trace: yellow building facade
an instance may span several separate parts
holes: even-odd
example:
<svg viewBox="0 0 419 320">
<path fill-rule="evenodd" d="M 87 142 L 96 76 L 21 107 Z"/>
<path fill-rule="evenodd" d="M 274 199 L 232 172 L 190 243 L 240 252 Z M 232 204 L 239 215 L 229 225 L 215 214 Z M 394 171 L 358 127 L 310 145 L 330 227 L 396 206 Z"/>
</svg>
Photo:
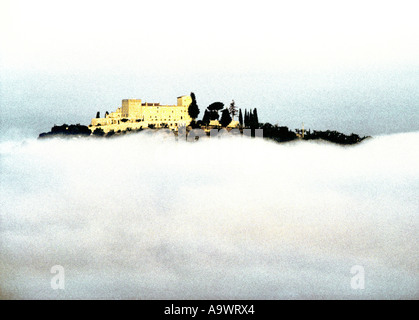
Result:
<svg viewBox="0 0 419 320">
<path fill-rule="evenodd" d="M 193 99 L 189 96 L 181 96 L 177 98 L 177 105 L 160 105 L 160 103 L 153 103 L 143 102 L 139 99 L 126 99 L 122 100 L 122 105 L 114 112 L 106 114 L 104 118 L 93 118 L 89 127 L 92 132 L 100 127 L 105 133 L 112 131 L 116 132 L 120 131 L 135 130 L 142 128 L 146 128 L 152 125 L 156 128 L 166 127 L 177 131 L 179 126 L 188 126 L 192 120 L 188 112 L 188 108 Z"/>
</svg>

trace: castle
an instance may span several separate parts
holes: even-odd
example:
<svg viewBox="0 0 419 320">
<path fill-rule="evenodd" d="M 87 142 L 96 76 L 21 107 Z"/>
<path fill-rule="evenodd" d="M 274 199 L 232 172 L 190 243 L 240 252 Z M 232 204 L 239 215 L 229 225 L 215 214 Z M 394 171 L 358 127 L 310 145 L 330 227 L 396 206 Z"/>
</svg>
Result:
<svg viewBox="0 0 419 320">
<path fill-rule="evenodd" d="M 143 128 L 151 127 L 160 128 L 165 127 L 177 131 L 179 126 L 188 126 L 192 120 L 188 112 L 188 108 L 192 101 L 191 96 L 181 96 L 177 98 L 177 105 L 160 105 L 160 103 L 144 103 L 139 99 L 126 99 L 122 100 L 122 106 L 118 108 L 115 112 L 110 113 L 106 113 L 104 118 L 97 117 L 92 119 L 89 129 L 93 132 L 98 128 L 102 129 L 104 133 L 132 130 L 137 130 Z"/>
</svg>

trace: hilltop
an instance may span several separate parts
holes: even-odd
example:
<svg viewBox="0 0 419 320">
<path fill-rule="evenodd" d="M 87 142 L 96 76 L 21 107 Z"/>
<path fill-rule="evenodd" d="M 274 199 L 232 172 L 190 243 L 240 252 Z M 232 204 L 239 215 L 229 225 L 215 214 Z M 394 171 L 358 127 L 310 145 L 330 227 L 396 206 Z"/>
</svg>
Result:
<svg viewBox="0 0 419 320">
<path fill-rule="evenodd" d="M 358 143 L 368 137 L 361 137 L 356 134 L 346 135 L 334 130 L 320 131 L 299 129 L 291 130 L 285 126 L 273 125 L 269 123 L 259 123 L 257 108 L 244 109 L 238 108 L 233 99 L 228 108 L 221 102 L 215 102 L 206 107 L 201 120 L 197 120 L 200 111 L 193 91 L 189 96 L 185 95 L 177 97 L 177 105 L 165 105 L 153 102 L 144 102 L 140 99 L 122 99 L 122 105 L 113 112 L 105 111 L 105 116 L 101 118 L 99 110 L 88 126 L 78 124 L 72 125 L 64 124 L 60 126 L 54 125 L 49 132 L 40 133 L 39 138 L 45 138 L 55 136 L 73 136 L 84 137 L 88 136 L 103 137 L 115 136 L 147 130 L 159 130 L 163 129 L 170 130 L 177 136 L 181 128 L 185 128 L 185 137 L 187 138 L 190 132 L 194 131 L 194 136 L 210 136 L 215 132 L 222 130 L 236 134 L 241 134 L 261 137 L 279 142 L 286 142 L 298 139 L 303 140 L 312 140 L 319 139 L 339 144 L 348 145 Z M 195 133 L 199 129 L 203 131 L 199 134 Z M 237 116 L 239 120 L 233 120 Z"/>
</svg>

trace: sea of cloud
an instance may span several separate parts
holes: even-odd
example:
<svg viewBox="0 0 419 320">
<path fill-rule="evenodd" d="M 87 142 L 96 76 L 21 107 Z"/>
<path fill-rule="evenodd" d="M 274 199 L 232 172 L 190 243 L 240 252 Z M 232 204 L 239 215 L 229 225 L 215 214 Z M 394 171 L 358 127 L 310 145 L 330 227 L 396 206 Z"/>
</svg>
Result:
<svg viewBox="0 0 419 320">
<path fill-rule="evenodd" d="M 177 141 L 171 135 L 142 133 L 107 139 L 16 139 L 0 142 L 0 298 L 7 299 L 356 299 L 419 299 L 419 132 L 374 137 L 355 146 L 345 147 L 318 141 L 298 141 L 280 144 L 261 139 L 230 137 L 193 142 Z M 56 290 L 51 287 L 51 268 L 57 265 L 64 267 L 65 288 Z M 352 266 L 361 266 L 365 272 L 365 289 L 354 289 L 351 285 L 354 275 L 351 271 Z"/>
</svg>

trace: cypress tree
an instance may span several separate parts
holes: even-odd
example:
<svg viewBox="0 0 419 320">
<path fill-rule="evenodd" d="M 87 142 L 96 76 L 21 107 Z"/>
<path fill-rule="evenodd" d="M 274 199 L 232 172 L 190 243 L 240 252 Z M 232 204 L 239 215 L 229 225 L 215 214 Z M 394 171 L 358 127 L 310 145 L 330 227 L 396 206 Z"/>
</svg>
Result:
<svg viewBox="0 0 419 320">
<path fill-rule="evenodd" d="M 248 117 L 249 119 L 249 125 L 247 125 L 251 128 L 253 128 L 253 114 L 251 109 L 250 108 Z"/>
<path fill-rule="evenodd" d="M 192 91 L 190 95 L 192 99 L 192 101 L 188 108 L 188 113 L 190 117 L 194 120 L 197 118 L 200 112 L 200 111 L 197 105 L 195 95 Z"/>
<path fill-rule="evenodd" d="M 259 123 L 258 118 L 257 110 L 258 109 L 254 108 L 253 116 L 253 120 L 255 128 L 258 128 L 259 127 Z"/>
<path fill-rule="evenodd" d="M 231 117 L 228 109 L 224 109 L 222 112 L 222 114 L 221 118 L 220 123 L 222 127 L 226 127 L 231 123 L 232 119 Z"/>
<path fill-rule="evenodd" d="M 239 109 L 239 120 L 240 126 L 243 126 L 243 118 L 242 111 L 243 110 Z"/>
<path fill-rule="evenodd" d="M 208 125 L 210 121 L 210 113 L 206 108 L 205 110 L 202 121 L 203 124 Z"/>
<path fill-rule="evenodd" d="M 246 108 L 245 110 L 244 123 L 245 127 L 248 127 L 249 125 L 249 116 Z"/>
</svg>

